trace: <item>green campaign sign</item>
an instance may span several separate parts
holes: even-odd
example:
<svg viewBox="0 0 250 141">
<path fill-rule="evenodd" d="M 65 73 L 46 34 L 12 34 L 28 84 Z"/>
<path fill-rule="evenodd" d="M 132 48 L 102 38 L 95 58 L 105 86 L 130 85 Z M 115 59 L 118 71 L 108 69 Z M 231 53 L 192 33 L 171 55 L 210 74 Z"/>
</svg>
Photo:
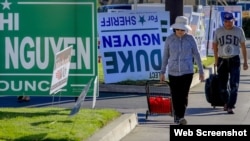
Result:
<svg viewBox="0 0 250 141">
<path fill-rule="evenodd" d="M 0 0 L 0 84 L 0 95 L 16 95 L 45 96 L 49 95 L 53 71 L 53 67 L 56 53 L 72 45 L 71 61 L 68 81 L 66 86 L 61 91 L 61 96 L 78 96 L 91 79 L 97 79 L 97 21 L 96 23 L 97 16 L 96 9 L 97 5 L 96 0 L 20 0 L 16 1 L 12 0 Z M 94 92 L 96 93 L 94 81 L 90 87 L 88 95 L 92 96 Z"/>
</svg>

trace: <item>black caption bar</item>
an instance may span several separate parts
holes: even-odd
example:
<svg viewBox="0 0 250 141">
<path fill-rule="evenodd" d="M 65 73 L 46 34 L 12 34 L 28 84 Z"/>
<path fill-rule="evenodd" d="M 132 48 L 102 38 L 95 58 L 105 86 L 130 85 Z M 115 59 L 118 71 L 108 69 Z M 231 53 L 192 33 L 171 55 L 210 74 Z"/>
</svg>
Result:
<svg viewBox="0 0 250 141">
<path fill-rule="evenodd" d="M 228 138 L 232 139 L 237 139 L 250 140 L 250 125 L 182 125 L 184 126 L 178 125 L 170 125 L 170 141 L 174 141 L 182 139 L 192 139 L 192 141 L 196 141 L 203 139 L 222 139 Z"/>
</svg>

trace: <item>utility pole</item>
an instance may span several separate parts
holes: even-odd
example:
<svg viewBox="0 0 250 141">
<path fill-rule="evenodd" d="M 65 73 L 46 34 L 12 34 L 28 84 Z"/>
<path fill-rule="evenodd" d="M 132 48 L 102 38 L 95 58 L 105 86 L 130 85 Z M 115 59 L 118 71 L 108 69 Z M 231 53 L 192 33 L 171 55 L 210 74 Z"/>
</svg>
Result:
<svg viewBox="0 0 250 141">
<path fill-rule="evenodd" d="M 165 11 L 169 11 L 170 13 L 170 25 L 174 24 L 175 20 L 176 17 L 179 16 L 183 16 L 183 6 L 184 8 L 183 4 L 183 0 L 165 0 Z"/>
</svg>

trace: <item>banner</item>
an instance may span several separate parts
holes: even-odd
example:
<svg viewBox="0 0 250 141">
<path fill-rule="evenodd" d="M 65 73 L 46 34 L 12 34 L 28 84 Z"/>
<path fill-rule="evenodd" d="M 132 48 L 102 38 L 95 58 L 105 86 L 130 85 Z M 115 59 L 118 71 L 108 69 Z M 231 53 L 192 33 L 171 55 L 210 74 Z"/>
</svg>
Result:
<svg viewBox="0 0 250 141">
<path fill-rule="evenodd" d="M 114 83 L 128 80 L 132 80 L 159 79 L 161 64 L 162 55 L 164 47 L 164 43 L 165 39 L 167 35 L 169 27 L 169 12 L 155 12 L 123 11 L 125 12 L 103 13 L 98 13 L 98 31 L 100 42 L 100 52 L 102 59 L 103 68 L 105 80 L 105 83 Z M 164 33 L 166 36 L 163 36 Z"/>
<path fill-rule="evenodd" d="M 0 95 L 17 95 L 44 96 L 49 95 L 54 64 L 55 60 L 54 60 L 56 53 L 72 45 L 72 55 L 69 73 L 68 83 L 61 95 L 64 96 L 79 96 L 84 85 L 85 87 L 89 81 L 97 76 L 97 20 L 97 7 L 96 0 L 20 0 L 16 1 L 12 0 L 0 0 L 0 52 Z M 92 85 L 88 94 L 89 96 L 93 95 L 93 85 Z"/>
<path fill-rule="evenodd" d="M 198 47 L 199 53 L 200 51 L 200 55 L 203 61 L 204 60 L 205 60 L 207 56 L 206 52 L 207 52 L 206 46 L 205 33 L 205 18 L 203 13 L 197 12 L 192 12 L 191 18 L 190 25 L 192 29 L 193 30 L 189 32 L 195 37 Z"/>
</svg>

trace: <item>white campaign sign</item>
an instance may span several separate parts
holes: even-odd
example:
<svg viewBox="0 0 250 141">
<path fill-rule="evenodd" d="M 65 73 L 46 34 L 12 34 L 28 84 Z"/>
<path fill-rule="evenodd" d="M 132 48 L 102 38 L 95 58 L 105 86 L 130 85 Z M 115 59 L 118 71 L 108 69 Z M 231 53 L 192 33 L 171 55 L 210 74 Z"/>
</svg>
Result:
<svg viewBox="0 0 250 141">
<path fill-rule="evenodd" d="M 165 39 L 163 34 L 169 33 L 169 12 L 163 12 L 127 11 L 122 12 L 104 13 L 98 13 L 98 31 L 100 42 L 100 51 L 102 58 L 103 70 L 105 79 L 105 83 L 112 83 L 131 80 L 159 79 L 159 74 L 161 67 L 161 61 L 164 47 L 164 43 Z"/>
<path fill-rule="evenodd" d="M 68 76 L 70 67 L 71 58 L 72 46 L 69 47 L 57 53 L 56 54 L 55 60 L 53 73 L 52 80 L 51 84 L 50 93 L 51 94 L 55 93 L 62 88 L 67 85 Z"/>
</svg>

